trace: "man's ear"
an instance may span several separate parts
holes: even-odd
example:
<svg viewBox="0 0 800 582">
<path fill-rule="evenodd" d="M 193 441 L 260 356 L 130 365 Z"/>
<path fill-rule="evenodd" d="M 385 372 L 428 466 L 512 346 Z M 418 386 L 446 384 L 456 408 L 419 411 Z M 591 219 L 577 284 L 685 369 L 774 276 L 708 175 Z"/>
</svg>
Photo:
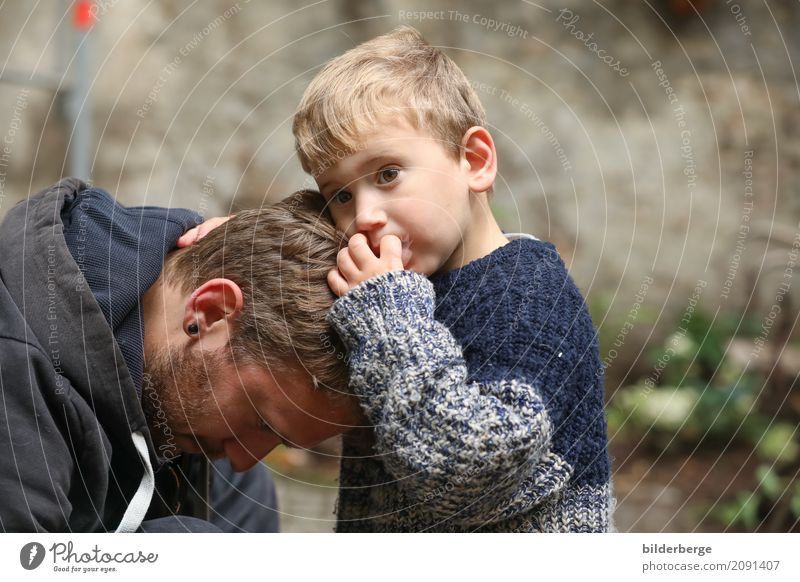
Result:
<svg viewBox="0 0 800 582">
<path fill-rule="evenodd" d="M 241 313 L 244 304 L 242 289 L 230 279 L 217 278 L 205 282 L 192 293 L 186 304 L 183 325 L 184 331 L 189 335 L 203 340 L 204 347 L 212 349 L 223 347 L 227 344 L 229 333 L 228 326 L 233 324 Z"/>
<path fill-rule="evenodd" d="M 462 148 L 461 161 L 466 174 L 468 187 L 473 192 L 486 192 L 494 183 L 497 171 L 497 157 L 493 140 L 488 130 L 480 126 L 474 126 L 465 133 L 461 144 Z"/>
</svg>

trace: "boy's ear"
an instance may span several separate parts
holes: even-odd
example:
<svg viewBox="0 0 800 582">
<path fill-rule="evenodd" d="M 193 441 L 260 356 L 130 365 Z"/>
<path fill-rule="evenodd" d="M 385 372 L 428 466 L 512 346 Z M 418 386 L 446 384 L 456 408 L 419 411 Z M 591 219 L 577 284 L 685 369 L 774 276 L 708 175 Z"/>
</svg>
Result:
<svg viewBox="0 0 800 582">
<path fill-rule="evenodd" d="M 228 279 L 217 278 L 205 282 L 193 291 L 186 304 L 183 323 L 183 328 L 189 336 L 198 339 L 202 342 L 204 349 L 217 349 L 227 345 L 231 331 L 230 327 L 236 320 L 242 312 L 244 302 L 242 289 L 234 282 Z M 189 332 L 190 326 L 196 326 Z"/>
<path fill-rule="evenodd" d="M 493 140 L 488 130 L 480 126 L 474 126 L 465 133 L 461 144 L 462 148 L 461 161 L 466 174 L 469 189 L 473 192 L 486 192 L 494 183 L 497 171 L 497 157 Z"/>
</svg>

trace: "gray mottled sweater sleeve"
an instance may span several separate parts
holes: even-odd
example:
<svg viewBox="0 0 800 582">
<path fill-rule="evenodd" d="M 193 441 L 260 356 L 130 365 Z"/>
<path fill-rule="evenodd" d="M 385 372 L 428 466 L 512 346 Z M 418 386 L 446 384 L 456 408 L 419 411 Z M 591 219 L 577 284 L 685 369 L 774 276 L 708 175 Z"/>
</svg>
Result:
<svg viewBox="0 0 800 582">
<path fill-rule="evenodd" d="M 348 348 L 352 387 L 375 429 L 375 454 L 381 458 L 388 472 L 398 479 L 414 479 L 414 486 L 404 488 L 431 510 L 451 514 L 459 503 L 463 508 L 491 488 L 495 494 L 504 490 L 513 491 L 530 473 L 530 468 L 549 452 L 551 425 L 536 387 L 512 379 L 489 383 L 470 382 L 467 378 L 467 369 L 460 347 L 447 328 L 434 319 L 434 291 L 430 281 L 417 274 L 405 271 L 384 274 L 364 282 L 339 299 L 332 308 L 329 319 Z"/>
</svg>

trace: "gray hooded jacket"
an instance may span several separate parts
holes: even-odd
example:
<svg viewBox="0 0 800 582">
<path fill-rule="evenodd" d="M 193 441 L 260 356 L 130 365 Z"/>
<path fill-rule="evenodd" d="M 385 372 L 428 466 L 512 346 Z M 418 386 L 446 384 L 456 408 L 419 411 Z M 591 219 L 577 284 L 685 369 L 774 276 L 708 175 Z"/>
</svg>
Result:
<svg viewBox="0 0 800 582">
<path fill-rule="evenodd" d="M 155 491 L 154 468 L 158 463 L 135 385 L 113 332 L 66 243 L 61 212 L 86 186 L 76 179 L 64 180 L 10 210 L 0 230 L 0 529 L 6 531 L 135 531 L 148 528 L 143 522 Z M 213 529 L 200 520 L 185 518 L 174 529 Z M 170 528 L 155 526 L 156 531 Z"/>
</svg>

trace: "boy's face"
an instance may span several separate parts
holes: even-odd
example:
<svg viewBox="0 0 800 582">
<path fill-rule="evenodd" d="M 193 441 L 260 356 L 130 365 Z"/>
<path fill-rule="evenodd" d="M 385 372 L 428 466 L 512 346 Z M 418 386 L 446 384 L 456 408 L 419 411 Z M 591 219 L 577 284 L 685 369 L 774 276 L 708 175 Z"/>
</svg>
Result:
<svg viewBox="0 0 800 582">
<path fill-rule="evenodd" d="M 468 242 L 473 215 L 472 201 L 467 182 L 468 165 L 464 159 L 456 159 L 443 143 L 404 121 L 394 121 L 364 139 L 363 148 L 318 175 L 315 180 L 327 202 L 337 228 L 350 236 L 363 233 L 377 256 L 382 236 L 393 234 L 400 238 L 403 246 L 403 263 L 405 268 L 427 275 L 460 267 L 464 259 L 462 250 Z"/>
</svg>

